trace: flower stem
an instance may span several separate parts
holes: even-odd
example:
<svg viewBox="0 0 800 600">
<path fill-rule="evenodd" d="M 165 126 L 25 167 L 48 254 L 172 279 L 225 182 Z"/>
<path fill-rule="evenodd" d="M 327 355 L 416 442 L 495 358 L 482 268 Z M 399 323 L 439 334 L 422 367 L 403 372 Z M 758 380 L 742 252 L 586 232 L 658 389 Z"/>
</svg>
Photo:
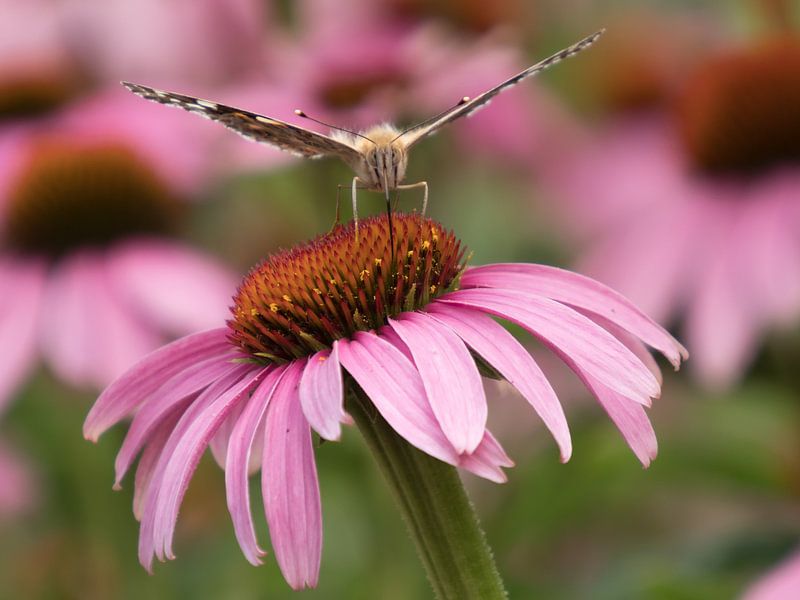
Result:
<svg viewBox="0 0 800 600">
<path fill-rule="evenodd" d="M 490 548 L 479 525 L 477 516 L 455 468 L 420 451 L 395 432 L 379 414 L 360 389 L 348 395 L 348 408 L 389 485 L 402 513 L 436 595 L 440 600 L 503 599 L 507 597 Z"/>
</svg>

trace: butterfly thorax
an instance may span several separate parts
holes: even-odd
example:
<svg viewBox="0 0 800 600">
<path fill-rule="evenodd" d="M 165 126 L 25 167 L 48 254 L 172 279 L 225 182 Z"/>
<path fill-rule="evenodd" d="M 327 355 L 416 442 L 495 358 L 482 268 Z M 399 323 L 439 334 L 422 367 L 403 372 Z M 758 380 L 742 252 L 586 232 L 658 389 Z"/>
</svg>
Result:
<svg viewBox="0 0 800 600">
<path fill-rule="evenodd" d="M 398 136 L 401 132 L 387 123 L 370 128 L 362 133 L 363 137 L 354 137 L 351 142 L 359 154 L 359 159 L 356 164 L 350 165 L 368 188 L 377 191 L 394 190 L 404 180 L 408 157 L 406 144 Z"/>
</svg>

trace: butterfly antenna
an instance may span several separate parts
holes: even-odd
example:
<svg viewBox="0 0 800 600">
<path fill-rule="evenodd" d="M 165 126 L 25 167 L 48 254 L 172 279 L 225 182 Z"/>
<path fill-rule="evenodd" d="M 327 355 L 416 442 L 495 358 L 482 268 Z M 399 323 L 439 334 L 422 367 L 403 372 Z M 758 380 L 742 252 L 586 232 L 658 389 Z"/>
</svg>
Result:
<svg viewBox="0 0 800 600">
<path fill-rule="evenodd" d="M 425 120 L 407 128 L 398 134 L 392 141 L 395 141 L 407 133 L 413 130 L 426 125 L 437 120 L 455 108 L 468 102 L 472 99 L 467 96 L 463 96 L 455 105 Z"/>
<path fill-rule="evenodd" d="M 298 116 L 312 121 L 319 124 L 327 127 L 333 129 L 348 133 L 366 140 L 376 145 L 374 141 L 367 137 L 361 134 L 351 130 L 344 128 L 332 125 L 321 121 L 308 115 L 300 109 L 295 109 L 294 114 Z"/>
</svg>

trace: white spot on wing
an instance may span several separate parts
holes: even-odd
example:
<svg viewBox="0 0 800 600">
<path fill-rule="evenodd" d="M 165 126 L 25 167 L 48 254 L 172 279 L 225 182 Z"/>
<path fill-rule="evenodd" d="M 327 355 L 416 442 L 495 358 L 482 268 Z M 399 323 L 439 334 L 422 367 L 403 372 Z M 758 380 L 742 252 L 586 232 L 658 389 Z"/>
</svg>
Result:
<svg viewBox="0 0 800 600">
<path fill-rule="evenodd" d="M 199 105 L 206 108 L 212 109 L 216 109 L 218 105 L 216 103 L 204 100 L 199 99 L 195 102 Z"/>
</svg>

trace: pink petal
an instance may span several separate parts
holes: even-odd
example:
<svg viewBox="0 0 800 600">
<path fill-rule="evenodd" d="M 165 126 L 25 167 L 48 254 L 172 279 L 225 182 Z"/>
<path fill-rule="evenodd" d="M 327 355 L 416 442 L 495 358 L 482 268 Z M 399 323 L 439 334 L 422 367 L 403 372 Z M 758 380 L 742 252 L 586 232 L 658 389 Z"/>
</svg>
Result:
<svg viewBox="0 0 800 600">
<path fill-rule="evenodd" d="M 160 328 L 177 333 L 188 333 L 221 325 L 229 315 L 230 296 L 236 285 L 236 277 L 213 259 L 183 245 L 162 240 L 143 239 L 123 244 L 112 249 L 108 260 L 114 288 L 129 306 L 134 307 Z"/>
<path fill-rule="evenodd" d="M 465 345 L 454 331 L 424 313 L 407 313 L 397 320 L 389 319 L 389 325 L 407 345 L 413 357 L 424 386 L 428 400 L 442 430 L 458 454 L 472 453 L 484 437 L 488 409 L 482 381 L 474 360 Z"/>
<path fill-rule="evenodd" d="M 400 350 L 416 369 L 416 364 L 413 355 L 405 342 L 400 337 L 394 329 L 387 325 L 380 328 L 378 332 L 380 337 L 388 341 L 399 350 Z"/>
<path fill-rule="evenodd" d="M 322 438 L 330 440 L 338 440 L 341 435 L 341 423 L 345 422 L 343 387 L 341 368 L 339 362 L 337 345 L 330 351 L 326 350 L 318 352 L 308 360 L 299 385 L 299 392 L 300 402 L 305 416 L 311 426 Z"/>
<path fill-rule="evenodd" d="M 119 486 L 125 474 L 141 448 L 148 442 L 152 431 L 158 427 L 163 419 L 177 407 L 186 405 L 192 400 L 192 396 L 209 385 L 236 369 L 237 365 L 231 363 L 231 354 L 200 361 L 176 374 L 153 393 L 152 397 L 145 402 L 135 416 L 115 460 L 116 485 Z"/>
<path fill-rule="evenodd" d="M 50 277 L 46 293 L 48 298 L 57 298 L 42 315 L 41 342 L 42 351 L 53 369 L 60 378 L 75 386 L 105 386 L 144 355 L 157 347 L 159 342 L 157 334 L 142 321 L 114 293 L 109 283 L 103 256 L 89 251 L 82 251 L 62 260 Z"/>
<path fill-rule="evenodd" d="M 662 328 L 624 297 L 601 283 L 576 273 L 544 265 L 517 263 L 509 263 L 483 266 L 470 269 L 462 276 L 462 287 L 488 287 L 517 290 L 544 296 L 563 303 L 598 314 L 640 338 L 646 343 L 664 354 L 676 368 L 688 355 L 687 350 Z"/>
<path fill-rule="evenodd" d="M 454 465 L 458 464 L 458 455 L 445 437 L 430 407 L 420 375 L 412 363 L 397 349 L 387 341 L 370 332 L 358 332 L 353 340 L 338 340 L 335 344 L 338 348 L 340 363 L 352 376 L 391 427 L 411 444 L 434 457 Z"/>
<path fill-rule="evenodd" d="M 187 411 L 173 432 L 159 462 L 160 477 L 153 480 L 155 498 L 151 512 L 149 502 L 145 509 L 144 518 L 152 514 L 153 530 L 153 541 L 156 555 L 161 559 L 173 559 L 172 542 L 179 508 L 193 473 L 212 436 L 233 408 L 267 371 L 263 368 L 255 368 L 251 365 L 239 365 L 242 369 L 236 373 L 239 377 L 233 384 L 220 394 L 209 395 L 213 400 L 207 404 L 199 399 L 194 403 L 201 407 L 200 412 Z"/>
<path fill-rule="evenodd" d="M 504 483 L 508 479 L 500 467 L 511 467 L 515 464 L 507 455 L 502 447 L 490 432 L 486 429 L 483 439 L 473 454 L 460 456 L 459 466 L 481 477 L 497 483 Z"/>
<path fill-rule="evenodd" d="M 791 600 L 797 598 L 797 593 L 800 588 L 800 551 L 796 551 L 782 561 L 779 565 L 747 589 L 741 600 Z"/>
<path fill-rule="evenodd" d="M 253 367 L 246 365 L 232 365 L 231 370 L 203 391 L 188 407 L 181 415 L 179 412 L 179 418 L 160 454 L 155 467 L 150 475 L 150 481 L 141 503 L 141 520 L 139 542 L 139 561 L 151 573 L 153 555 L 157 551 L 159 558 L 163 558 L 163 545 L 157 550 L 156 534 L 158 530 L 156 526 L 156 511 L 158 507 L 159 496 L 165 470 L 174 453 L 176 446 L 202 413 L 215 403 L 219 398 L 250 373 Z"/>
<path fill-rule="evenodd" d="M 648 467 L 651 461 L 656 458 L 658 449 L 656 436 L 645 410 L 641 405 L 617 393 L 590 377 L 585 375 L 582 379 L 615 424 L 627 443 L 644 467 Z"/>
<path fill-rule="evenodd" d="M 6 349 L 0 362 L 0 413 L 34 366 L 36 359 L 37 328 L 39 324 L 40 310 L 43 293 L 45 273 L 45 266 L 37 262 L 9 261 L 0 262 L 0 288 L 3 292 L 0 296 L 0 347 Z"/>
<path fill-rule="evenodd" d="M 578 311 L 585 315 L 608 331 L 629 349 L 651 372 L 657 380 L 660 386 L 663 384 L 663 375 L 659 366 L 655 359 L 646 345 L 637 337 L 608 320 L 598 315 L 580 310 Z"/>
<path fill-rule="evenodd" d="M 753 311 L 748 299 L 748 290 L 745 282 L 741 281 L 738 262 L 735 258 L 737 239 L 722 236 L 711 256 L 689 306 L 686 322 L 687 339 L 695 357 L 692 364 L 706 385 L 720 389 L 727 387 L 742 376 L 746 365 L 752 358 L 757 348 L 757 338 L 764 324 L 763 317 Z"/>
<path fill-rule="evenodd" d="M 257 543 L 250 505 L 249 482 L 249 465 L 256 435 L 262 424 L 269 403 L 278 384 L 284 375 L 286 368 L 280 367 L 271 371 L 257 387 L 241 413 L 231 433 L 225 467 L 227 502 L 232 519 L 237 540 L 247 560 L 255 565 L 261 564 L 260 558 L 264 553 Z"/>
<path fill-rule="evenodd" d="M 213 459 L 220 467 L 224 469 L 227 459 L 228 446 L 233 429 L 241 414 L 244 410 L 246 403 L 239 403 L 230 410 L 227 416 L 217 429 L 213 436 L 210 440 L 208 445 Z"/>
<path fill-rule="evenodd" d="M 220 328 L 190 335 L 162 347 L 144 358 L 104 390 L 90 411 L 84 424 L 84 437 L 95 442 L 104 431 L 132 412 L 150 397 L 159 387 L 176 374 L 186 369 L 198 361 L 225 354 L 232 347 L 227 339 L 228 328 Z"/>
<path fill-rule="evenodd" d="M 570 459 L 572 448 L 568 424 L 562 408 L 554 390 L 534 359 L 516 339 L 504 328 L 490 317 L 471 309 L 433 302 L 427 308 L 434 318 L 452 328 L 458 336 L 479 354 L 522 394 L 541 418 L 553 435 L 560 449 L 562 463 Z"/>
<path fill-rule="evenodd" d="M 136 519 L 141 522 L 145 502 L 155 470 L 164 448 L 172 432 L 186 407 L 178 405 L 173 407 L 171 412 L 161 421 L 149 437 L 147 444 L 139 459 L 136 470 L 134 484 L 133 512 Z M 119 489 L 116 485 L 114 489 Z"/>
<path fill-rule="evenodd" d="M 442 297 L 436 301 L 469 306 L 515 322 L 529 330 L 563 358 L 568 357 L 589 375 L 621 394 L 648 406 L 650 398 L 659 396 L 660 387 L 655 377 L 626 347 L 609 333 L 590 320 L 569 307 L 544 297 L 533 296 L 527 293 L 505 290 L 466 289 L 457 291 Z"/>
<path fill-rule="evenodd" d="M 293 589 L 316 586 L 318 580 L 322 543 L 322 521 L 320 495 L 310 427 L 303 414 L 299 398 L 298 386 L 302 374 L 301 363 L 295 362 L 290 365 L 274 393 L 266 416 L 262 476 L 262 491 L 271 540 L 279 566 L 286 580 Z"/>
</svg>

